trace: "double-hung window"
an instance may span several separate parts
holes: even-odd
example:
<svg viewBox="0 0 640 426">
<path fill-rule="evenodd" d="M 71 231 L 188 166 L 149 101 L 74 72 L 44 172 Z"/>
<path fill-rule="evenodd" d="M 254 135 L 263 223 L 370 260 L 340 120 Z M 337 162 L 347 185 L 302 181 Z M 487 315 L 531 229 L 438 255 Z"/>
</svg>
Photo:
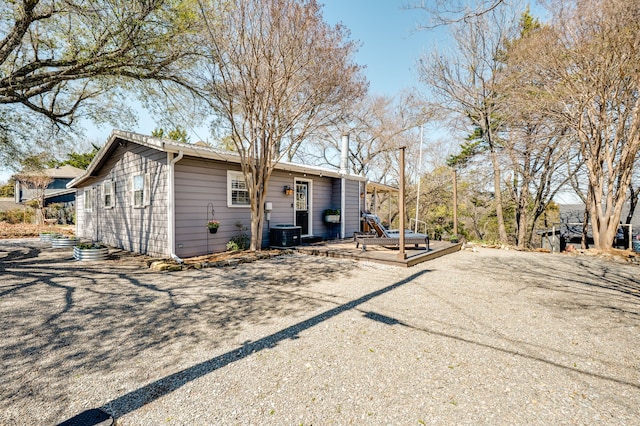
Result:
<svg viewBox="0 0 640 426">
<path fill-rule="evenodd" d="M 227 171 L 227 203 L 228 207 L 249 207 L 250 203 L 249 198 L 249 190 L 242 172 L 234 171 Z"/>
<path fill-rule="evenodd" d="M 134 208 L 143 208 L 150 204 L 150 183 L 151 181 L 149 172 L 145 174 L 141 174 L 135 175 L 131 178 L 131 190 L 132 204 Z"/>
<path fill-rule="evenodd" d="M 88 187 L 84 189 L 84 210 L 89 212 L 93 210 L 93 203 L 94 191 L 93 187 Z"/>
<path fill-rule="evenodd" d="M 115 181 L 111 180 L 108 180 L 103 183 L 103 200 L 104 208 L 107 209 L 113 208 L 115 205 Z"/>
</svg>

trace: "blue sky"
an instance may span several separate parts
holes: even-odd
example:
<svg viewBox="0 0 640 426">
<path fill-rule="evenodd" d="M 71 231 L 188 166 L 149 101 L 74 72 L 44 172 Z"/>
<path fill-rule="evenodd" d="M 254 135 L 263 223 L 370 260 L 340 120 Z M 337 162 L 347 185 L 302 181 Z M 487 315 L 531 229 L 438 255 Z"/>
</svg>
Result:
<svg viewBox="0 0 640 426">
<path fill-rule="evenodd" d="M 402 90 L 417 86 L 418 82 L 415 65 L 419 56 L 433 48 L 438 36 L 443 31 L 417 31 L 418 26 L 426 20 L 425 12 L 418 10 L 403 10 L 402 5 L 407 3 L 406 0 L 369 1 L 365 0 L 324 0 L 323 13 L 326 21 L 331 24 L 341 22 L 351 30 L 351 38 L 362 43 L 356 58 L 357 63 L 366 66 L 365 73 L 370 82 L 371 94 L 393 96 Z"/>
<path fill-rule="evenodd" d="M 419 55 L 432 48 L 437 35 L 444 31 L 415 31 L 422 18 L 424 22 L 424 12 L 417 10 L 402 10 L 404 0 L 320 0 L 325 21 L 331 25 L 341 22 L 351 31 L 351 39 L 361 43 L 355 58 L 357 63 L 365 67 L 364 72 L 370 83 L 370 92 L 375 95 L 394 96 L 404 89 L 419 86 L 415 65 Z M 145 111 L 140 111 L 138 127 L 130 130 L 149 135 L 158 125 Z M 112 129 L 105 127 L 98 129 L 89 129 L 87 135 L 90 140 L 105 141 Z M 191 136 L 191 140 L 206 139 L 208 135 L 207 126 L 196 128 L 197 134 Z"/>
<path fill-rule="evenodd" d="M 359 41 L 361 46 L 356 56 L 356 62 L 365 67 L 364 72 L 370 83 L 370 92 L 375 95 L 394 96 L 404 89 L 420 86 L 414 67 L 419 56 L 431 49 L 442 31 L 417 31 L 418 24 L 426 19 L 424 12 L 417 10 L 405 10 L 401 7 L 406 0 L 320 0 L 323 5 L 323 16 L 330 25 L 341 21 L 351 32 L 351 39 Z M 158 125 L 145 111 L 140 111 L 139 121 L 136 127 L 128 130 L 149 134 Z M 87 140 L 102 143 L 106 140 L 112 129 L 106 126 L 99 128 L 87 126 Z M 190 140 L 207 139 L 207 128 L 200 128 L 197 135 L 192 135 Z M 0 181 L 4 181 L 10 176 L 10 172 L 0 171 Z"/>
</svg>

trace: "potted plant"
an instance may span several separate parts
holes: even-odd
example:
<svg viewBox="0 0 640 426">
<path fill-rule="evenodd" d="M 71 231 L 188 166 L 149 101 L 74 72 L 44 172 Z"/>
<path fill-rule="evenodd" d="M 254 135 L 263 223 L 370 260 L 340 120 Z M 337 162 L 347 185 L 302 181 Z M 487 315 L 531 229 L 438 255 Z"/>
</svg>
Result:
<svg viewBox="0 0 640 426">
<path fill-rule="evenodd" d="M 328 223 L 340 223 L 340 210 L 338 209 L 329 208 L 324 210 L 324 221 Z"/>
<path fill-rule="evenodd" d="M 56 235 L 51 238 L 51 242 L 52 248 L 70 248 L 78 244 L 78 238 L 74 236 L 70 236 Z"/>
<path fill-rule="evenodd" d="M 53 231 L 44 231 L 39 234 L 40 241 L 45 242 L 51 242 L 52 238 L 56 238 L 60 236 L 61 234 L 57 232 Z"/>
<path fill-rule="evenodd" d="M 74 258 L 78 260 L 105 260 L 108 258 L 109 250 L 107 246 L 97 243 L 81 243 L 73 246 L 74 254 Z"/>
<path fill-rule="evenodd" d="M 210 233 L 216 233 L 220 225 L 220 222 L 217 220 L 211 220 L 207 222 L 207 227 Z"/>
</svg>

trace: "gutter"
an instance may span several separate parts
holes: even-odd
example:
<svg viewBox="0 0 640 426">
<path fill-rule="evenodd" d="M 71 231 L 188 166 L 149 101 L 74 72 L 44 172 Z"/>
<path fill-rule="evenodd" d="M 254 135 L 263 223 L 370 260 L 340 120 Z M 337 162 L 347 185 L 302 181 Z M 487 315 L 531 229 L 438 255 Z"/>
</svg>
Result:
<svg viewBox="0 0 640 426">
<path fill-rule="evenodd" d="M 175 164 L 183 158 L 184 154 L 182 150 L 180 150 L 175 158 L 170 158 L 174 154 L 168 153 L 167 155 L 169 168 L 168 173 L 169 173 L 168 186 L 168 224 L 167 222 L 168 230 L 168 237 L 169 253 L 171 258 L 182 264 L 183 260 L 178 257 L 175 253 L 175 168 Z"/>
</svg>

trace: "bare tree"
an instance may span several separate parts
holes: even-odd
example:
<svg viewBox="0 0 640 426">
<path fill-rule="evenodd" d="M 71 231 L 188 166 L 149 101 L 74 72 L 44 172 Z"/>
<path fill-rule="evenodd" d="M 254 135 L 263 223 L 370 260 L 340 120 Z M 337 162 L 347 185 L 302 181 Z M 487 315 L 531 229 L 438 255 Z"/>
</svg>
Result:
<svg viewBox="0 0 640 426">
<path fill-rule="evenodd" d="M 251 208 L 251 250 L 259 250 L 261 246 L 264 203 L 270 177 L 278 161 L 297 149 L 308 136 L 340 115 L 343 103 L 357 98 L 365 92 L 366 86 L 359 67 L 351 61 L 357 45 L 348 40 L 348 33 L 342 25 L 331 27 L 323 22 L 320 7 L 315 0 L 233 0 L 228 2 L 208 4 L 202 0 L 200 6 L 203 17 L 206 21 L 208 34 L 204 42 L 207 53 L 198 78 L 205 98 L 216 115 L 223 120 L 241 158 L 242 171 L 248 188 Z"/>
<path fill-rule="evenodd" d="M 0 2 L 0 135 L 0 149 L 8 151 L 6 159 L 20 150 L 17 142 L 22 132 L 36 124 L 50 123 L 57 128 L 69 129 L 80 115 L 98 122 L 106 122 L 127 108 L 121 101 L 124 96 L 116 90 L 128 81 L 126 89 L 130 91 L 134 82 L 153 81 L 165 81 L 178 82 L 182 67 L 179 63 L 190 53 L 188 36 L 196 22 L 188 9 L 190 3 L 165 0 L 134 0 L 125 2 L 114 0 L 98 0 L 89 2 L 80 0 L 19 0 Z M 35 143 L 31 137 L 25 137 L 23 141 L 27 149 Z"/>
<path fill-rule="evenodd" d="M 418 104 L 409 96 L 404 96 L 397 99 L 381 96 L 367 96 L 348 107 L 348 112 L 319 132 L 316 143 L 308 143 L 303 152 L 299 152 L 298 157 L 305 161 L 337 168 L 340 166 L 341 135 L 348 133 L 350 138 L 349 151 L 349 165 L 351 172 L 357 175 L 369 176 L 373 181 L 386 182 L 391 171 L 394 178 L 398 176 L 394 168 L 392 154 L 401 146 L 413 147 L 415 141 L 404 136 L 407 131 L 418 126 L 425 118 Z"/>
<path fill-rule="evenodd" d="M 525 70 L 530 73 L 522 89 L 543 113 L 571 131 L 578 144 L 587 172 L 588 179 L 587 204 L 596 248 L 604 249 L 611 248 L 619 225 L 623 206 L 627 196 L 634 166 L 640 147 L 640 40 L 637 36 L 640 31 L 640 3 L 620 0 L 599 0 L 571 1 L 554 2 L 555 23 L 537 34 L 523 54 L 529 58 Z"/>
<path fill-rule="evenodd" d="M 469 21 L 494 11 L 500 6 L 508 2 L 505 0 L 422 0 L 418 2 L 411 2 L 404 8 L 409 9 L 418 9 L 423 10 L 428 13 L 431 19 L 420 27 L 423 29 L 432 29 L 439 26 L 452 24 Z"/>
<path fill-rule="evenodd" d="M 500 91 L 498 83 L 500 70 L 504 67 L 502 57 L 505 39 L 512 39 L 517 26 L 517 18 L 509 13 L 497 13 L 489 12 L 465 23 L 453 26 L 453 51 L 447 55 L 443 52 L 436 51 L 420 60 L 419 68 L 422 80 L 427 84 L 429 92 L 433 94 L 433 107 L 447 110 L 458 128 L 467 128 L 470 124 L 472 128 L 468 146 L 469 151 L 466 155 L 487 154 L 493 167 L 495 206 L 500 240 L 504 243 L 508 241 L 503 210 L 500 155 L 501 147 L 501 133 L 504 129 L 499 114 Z"/>
<path fill-rule="evenodd" d="M 46 152 L 38 155 L 33 155 L 22 160 L 23 170 L 16 177 L 21 183 L 25 185 L 27 189 L 32 189 L 35 196 L 32 201 L 36 210 L 36 223 L 44 223 L 45 190 L 54 179 L 46 173 L 44 163 L 47 156 Z"/>
</svg>

